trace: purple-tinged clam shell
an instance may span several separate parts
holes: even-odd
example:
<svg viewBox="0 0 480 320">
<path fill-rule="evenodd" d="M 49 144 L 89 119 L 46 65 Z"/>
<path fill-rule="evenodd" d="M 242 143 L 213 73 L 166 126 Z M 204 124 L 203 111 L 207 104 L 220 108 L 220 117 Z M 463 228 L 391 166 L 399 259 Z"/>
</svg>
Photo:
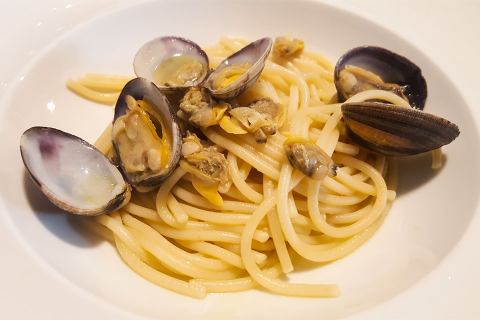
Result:
<svg viewBox="0 0 480 320">
<path fill-rule="evenodd" d="M 205 79 L 208 73 L 209 67 L 209 62 L 207 54 L 198 45 L 192 41 L 184 38 L 172 36 L 164 36 L 152 40 L 144 44 L 136 54 L 133 65 L 135 73 L 138 77 L 146 78 L 157 85 L 163 92 L 172 92 L 200 85 Z"/>
<path fill-rule="evenodd" d="M 237 96 L 253 85 L 260 75 L 264 67 L 272 46 L 272 39 L 268 38 L 262 38 L 251 43 L 233 54 L 222 61 L 212 73 L 208 77 L 204 85 L 211 93 L 215 97 L 221 99 L 228 99 Z M 244 70 L 239 74 L 235 74 L 235 80 L 224 86 L 219 84 L 219 79 L 232 68 L 241 68 Z"/>
<path fill-rule="evenodd" d="M 120 171 L 98 150 L 92 145 L 78 137 L 54 128 L 44 127 L 32 127 L 24 132 L 21 138 L 20 147 L 21 155 L 26 168 L 35 183 L 51 202 L 63 210 L 80 215 L 97 215 L 118 209 L 130 200 L 130 187 L 125 181 Z"/>
</svg>

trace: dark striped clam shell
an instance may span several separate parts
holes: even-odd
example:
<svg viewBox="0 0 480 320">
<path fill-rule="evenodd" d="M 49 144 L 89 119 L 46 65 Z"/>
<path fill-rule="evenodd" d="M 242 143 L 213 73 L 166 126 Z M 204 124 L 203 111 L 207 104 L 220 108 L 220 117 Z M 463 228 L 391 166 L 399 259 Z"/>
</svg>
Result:
<svg viewBox="0 0 480 320">
<path fill-rule="evenodd" d="M 450 143 L 458 136 L 460 132 L 457 125 L 443 118 L 416 109 L 401 107 L 389 104 L 376 102 L 361 102 L 359 103 L 346 103 L 342 105 L 342 111 L 344 120 L 350 137 L 360 145 L 378 153 L 389 156 L 404 156 L 417 154 L 433 150 Z"/>
</svg>

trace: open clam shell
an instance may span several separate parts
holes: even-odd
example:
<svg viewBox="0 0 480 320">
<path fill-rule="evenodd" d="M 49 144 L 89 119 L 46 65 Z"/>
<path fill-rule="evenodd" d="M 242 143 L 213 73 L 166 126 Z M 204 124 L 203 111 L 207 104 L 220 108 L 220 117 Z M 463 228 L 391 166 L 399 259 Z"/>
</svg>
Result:
<svg viewBox="0 0 480 320">
<path fill-rule="evenodd" d="M 355 142 L 369 149 L 384 155 L 391 156 L 404 156 L 418 154 L 436 149 L 453 141 L 460 133 L 459 129 L 457 125 L 445 119 L 416 109 L 401 107 L 389 104 L 374 102 L 362 102 L 358 103 L 346 103 L 342 105 L 343 118 L 347 127 L 349 135 Z"/>
<path fill-rule="evenodd" d="M 156 187 L 173 172 L 177 165 L 181 154 L 181 131 L 174 111 L 165 95 L 151 82 L 142 78 L 135 78 L 127 83 L 123 89 L 116 104 L 112 132 L 112 142 L 120 163 L 120 167 L 129 183 L 140 191 L 147 191 Z M 129 97 L 135 102 L 142 101 L 144 106 L 148 106 L 148 109 L 143 109 L 142 104 L 138 105 L 140 114 L 134 114 L 132 118 L 128 118 L 130 111 L 128 101 Z M 138 160 L 142 162 L 145 158 L 146 166 L 142 169 L 131 170 L 129 165 Z M 152 155 L 167 155 L 161 159 L 160 166 L 152 164 Z M 133 133 L 128 125 L 133 124 Z M 160 146 L 160 149 L 151 150 L 156 146 Z"/>
<path fill-rule="evenodd" d="M 147 79 L 154 83 L 163 91 L 170 92 L 200 85 L 204 80 L 208 74 L 209 62 L 207 54 L 198 45 L 192 41 L 184 38 L 172 36 L 166 36 L 154 39 L 148 42 L 141 47 L 134 58 L 134 70 L 136 75 Z"/>
<path fill-rule="evenodd" d="M 214 71 L 210 74 L 205 83 L 205 87 L 211 92 L 212 96 L 221 99 L 228 99 L 237 96 L 254 84 L 260 75 L 264 67 L 272 46 L 272 39 L 268 38 L 262 38 L 251 43 L 228 57 L 220 63 Z"/>
<path fill-rule="evenodd" d="M 334 75 L 339 101 L 342 102 L 346 100 L 350 97 L 340 80 L 340 72 L 348 66 L 353 66 L 361 68 L 374 74 L 380 77 L 384 82 L 401 86 L 404 90 L 403 93 L 413 107 L 423 110 L 427 96 L 427 85 L 420 68 L 410 60 L 402 56 L 384 48 L 373 46 L 362 46 L 350 50 L 340 57 L 335 67 Z"/>
<path fill-rule="evenodd" d="M 32 127 L 23 133 L 20 144 L 21 155 L 26 168 L 33 180 L 50 201 L 65 211 L 81 215 L 97 215 L 109 212 L 119 208 L 128 202 L 130 198 L 130 188 L 117 168 L 99 151 L 93 146 L 80 138 L 57 129 L 46 127 Z"/>
</svg>

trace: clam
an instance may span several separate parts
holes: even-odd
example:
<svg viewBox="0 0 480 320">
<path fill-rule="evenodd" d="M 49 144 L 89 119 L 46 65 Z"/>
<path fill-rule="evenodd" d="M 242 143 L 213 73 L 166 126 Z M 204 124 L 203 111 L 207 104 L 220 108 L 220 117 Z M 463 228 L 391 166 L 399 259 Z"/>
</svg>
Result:
<svg viewBox="0 0 480 320">
<path fill-rule="evenodd" d="M 248 107 L 239 107 L 235 108 L 230 111 L 231 118 L 237 120 L 240 125 L 247 132 L 253 133 L 257 143 L 266 143 L 267 139 L 267 136 L 274 135 L 277 131 L 277 126 L 281 124 L 283 114 L 281 106 L 268 98 L 264 98 L 252 102 Z M 223 122 L 224 128 L 227 128 Z"/>
<path fill-rule="evenodd" d="M 436 149 L 453 141 L 460 133 L 458 126 L 447 120 L 437 116 L 416 109 L 401 107 L 389 104 L 377 102 L 360 102 L 358 103 L 346 103 L 342 105 L 343 118 L 345 122 L 349 135 L 354 141 L 363 146 L 378 153 L 389 156 L 401 156 L 412 155 L 429 151 Z"/>
<path fill-rule="evenodd" d="M 308 177 L 315 180 L 322 180 L 327 176 L 335 176 L 337 167 L 329 155 L 322 150 L 319 146 L 312 142 L 298 137 L 289 137 L 284 142 L 284 149 L 287 157 L 291 165 L 295 168 L 300 171 Z"/>
<path fill-rule="evenodd" d="M 170 92 L 191 87 L 200 85 L 204 80 L 208 74 L 209 66 L 208 55 L 195 43 L 185 38 L 170 36 L 166 36 L 151 40 L 142 46 L 137 53 L 134 59 L 134 70 L 136 75 L 147 79 L 153 82 L 163 91 Z"/>
<path fill-rule="evenodd" d="M 200 140 L 195 134 L 188 133 L 183 140 L 182 151 L 183 158 L 179 164 L 182 169 L 191 175 L 192 186 L 209 201 L 214 204 L 219 206 L 223 205 L 223 200 L 218 191 L 226 192 L 229 185 L 229 179 L 227 161 L 223 153 L 219 151 L 217 146 L 213 145 L 208 145 Z"/>
<path fill-rule="evenodd" d="M 147 191 L 156 187 L 173 172 L 178 163 L 181 153 L 181 131 L 178 125 L 177 120 L 168 100 L 152 82 L 142 78 L 136 78 L 127 83 L 120 95 L 116 104 L 112 132 L 112 141 L 122 170 L 128 182 L 139 191 Z"/>
<path fill-rule="evenodd" d="M 204 128 L 218 124 L 224 113 L 230 106 L 225 103 L 216 103 L 211 97 L 207 89 L 198 87 L 192 87 L 186 92 L 179 105 L 180 110 L 176 113 L 180 118 L 187 121 L 195 126 Z"/>
<path fill-rule="evenodd" d="M 51 202 L 63 210 L 80 215 L 98 215 L 120 208 L 129 201 L 131 189 L 124 179 L 120 171 L 99 151 L 93 146 L 80 138 L 57 129 L 46 127 L 32 127 L 23 133 L 20 144 L 21 155 L 26 168 L 35 183 Z"/>
<path fill-rule="evenodd" d="M 269 38 L 262 38 L 251 43 L 228 57 L 220 63 L 214 71 L 210 74 L 205 83 L 205 87 L 211 92 L 212 96 L 221 99 L 228 99 L 237 96 L 253 85 L 260 75 L 264 67 L 272 46 L 272 40 Z"/>
<path fill-rule="evenodd" d="M 364 90 L 377 89 L 392 91 L 406 100 L 414 107 L 419 109 L 423 109 L 427 95 L 427 85 L 420 68 L 411 61 L 404 57 L 381 47 L 369 46 L 364 46 L 352 49 L 340 57 L 335 67 L 334 75 L 339 101 L 343 102 L 353 95 Z"/>
</svg>

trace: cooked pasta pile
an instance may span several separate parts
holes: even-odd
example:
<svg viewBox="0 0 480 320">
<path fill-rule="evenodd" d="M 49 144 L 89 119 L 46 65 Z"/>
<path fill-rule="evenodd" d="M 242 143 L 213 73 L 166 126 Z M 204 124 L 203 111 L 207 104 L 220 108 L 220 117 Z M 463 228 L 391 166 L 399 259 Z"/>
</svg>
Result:
<svg viewBox="0 0 480 320">
<path fill-rule="evenodd" d="M 333 68 L 329 61 L 317 54 L 305 50 L 295 58 L 282 62 L 270 57 L 257 83 L 240 97 L 238 101 L 267 97 L 283 106 L 286 113 L 285 122 L 277 134 L 270 136 L 265 144 L 257 144 L 251 135 L 235 135 L 227 133 L 218 126 L 202 129 L 205 136 L 222 150 L 227 159 L 230 181 L 226 192 L 222 193 L 223 205 L 218 207 L 207 200 L 192 186 L 190 174 L 178 167 L 159 189 L 148 193 L 134 192 L 131 202 L 118 211 L 94 218 L 102 227 L 97 227 L 106 237 L 113 240 L 121 257 L 130 268 L 146 279 L 160 286 L 191 297 L 200 298 L 211 292 L 236 292 L 260 286 L 274 293 L 291 296 L 334 297 L 340 295 L 336 284 L 290 283 L 283 276 L 295 271 L 296 262 L 303 259 L 318 262 L 334 261 L 348 255 L 371 237 L 381 224 L 395 196 L 396 176 L 395 162 L 382 156 L 371 153 L 349 142 L 342 119 L 341 105 L 334 102 L 336 91 L 333 82 Z M 332 157 L 338 167 L 336 177 L 326 177 L 323 181 L 311 180 L 292 167 L 284 154 L 283 143 L 288 134 L 302 137 L 314 142 Z M 69 88 L 80 95 L 98 102 L 113 104 L 128 78 L 96 75 L 87 75 L 84 79 L 68 82 Z M 226 57 L 246 45 L 247 40 L 222 38 L 218 44 L 206 50 L 213 68 Z M 354 95 L 349 101 L 384 100 L 400 105 L 409 105 L 402 99 L 387 91 L 371 90 Z M 105 155 L 111 152 L 111 127 L 108 127 L 95 144 Z"/>
</svg>

